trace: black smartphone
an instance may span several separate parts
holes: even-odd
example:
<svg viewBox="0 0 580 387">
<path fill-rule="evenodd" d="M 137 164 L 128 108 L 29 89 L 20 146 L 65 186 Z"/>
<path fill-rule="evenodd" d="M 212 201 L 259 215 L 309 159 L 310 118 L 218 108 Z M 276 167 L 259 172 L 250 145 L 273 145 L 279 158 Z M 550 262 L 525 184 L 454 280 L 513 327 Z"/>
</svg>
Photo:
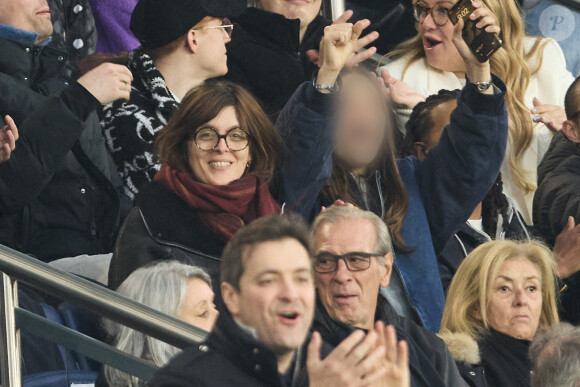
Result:
<svg viewBox="0 0 580 387">
<path fill-rule="evenodd" d="M 482 29 L 476 27 L 477 20 L 473 21 L 469 17 L 475 9 L 472 4 L 472 0 L 459 0 L 449 11 L 449 18 L 454 25 L 457 23 L 460 18 L 463 18 L 465 24 L 462 35 L 465 41 L 479 62 L 483 63 L 489 59 L 502 45 L 502 42 L 498 35 L 494 33 L 489 33 Z"/>
</svg>

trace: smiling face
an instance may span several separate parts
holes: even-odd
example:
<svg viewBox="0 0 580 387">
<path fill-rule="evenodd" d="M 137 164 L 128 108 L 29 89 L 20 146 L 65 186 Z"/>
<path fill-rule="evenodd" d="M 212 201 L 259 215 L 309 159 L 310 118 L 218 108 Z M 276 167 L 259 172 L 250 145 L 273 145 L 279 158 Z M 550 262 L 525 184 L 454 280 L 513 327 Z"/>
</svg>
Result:
<svg viewBox="0 0 580 387">
<path fill-rule="evenodd" d="M 203 29 L 203 27 L 221 26 L 223 18 L 211 17 L 206 17 L 193 28 L 199 28 L 193 31 L 197 45 L 196 50 L 196 58 L 198 59 L 199 69 L 205 73 L 204 79 L 208 79 L 225 75 L 228 71 L 227 64 L 227 55 L 226 44 L 230 42 L 231 38 L 224 29 L 218 28 L 209 28 Z"/>
<path fill-rule="evenodd" d="M 378 93 L 376 86 L 369 77 L 361 74 L 351 73 L 342 78 L 343 83 L 337 121 L 335 154 L 353 170 L 365 168 L 374 161 L 382 148 L 386 135 L 387 119 L 384 101 Z"/>
<path fill-rule="evenodd" d="M 322 0 L 259 0 L 259 7 L 267 11 L 280 14 L 284 16 L 288 19 L 300 19 L 302 27 L 306 28 L 316 17 L 320 10 Z"/>
<path fill-rule="evenodd" d="M 211 331 L 219 314 L 214 304 L 214 293 L 208 284 L 204 281 L 198 278 L 192 278 L 187 281 L 186 293 L 179 310 L 177 318 L 208 331 Z"/>
<path fill-rule="evenodd" d="M 199 149 L 194 140 L 189 140 L 188 145 L 188 157 L 190 169 L 193 173 L 193 177 L 202 183 L 214 185 L 227 185 L 243 176 L 250 161 L 250 150 L 251 144 L 241 151 L 232 151 L 228 148 L 224 139 L 220 139 L 218 144 L 214 150 L 207 151 Z M 202 125 L 202 127 L 212 127 L 221 135 L 225 134 L 231 129 L 239 126 L 239 124 L 234 107 L 228 106 L 220 111 L 220 113 L 212 120 Z"/>
<path fill-rule="evenodd" d="M 538 328 L 542 307 L 541 275 L 537 267 L 523 256 L 505 261 L 500 268 L 496 277 L 492 282 L 491 294 L 488 302 L 487 311 L 488 322 L 491 327 L 501 333 L 508 335 L 517 339 L 532 340 Z"/>
<path fill-rule="evenodd" d="M 463 61 L 460 55 L 452 41 L 454 26 L 451 21 L 447 21 L 443 26 L 437 26 L 430 12 L 422 23 L 416 22 L 418 33 L 422 40 L 423 46 L 428 64 L 433 67 L 440 70 L 450 72 L 465 72 Z M 422 0 L 412 2 L 415 5 L 421 5 L 428 8 L 437 7 L 438 4 L 443 9 L 451 9 L 455 3 L 450 1 Z M 438 12 L 434 10 L 431 12 Z"/>
<path fill-rule="evenodd" d="M 0 13 L 0 24 L 8 25 L 25 31 L 38 33 L 37 44 L 43 42 L 49 38 L 53 31 L 49 7 L 46 0 L 0 0 L 0 7 L 2 10 Z"/>
<path fill-rule="evenodd" d="M 393 261 L 392 253 L 387 253 L 384 258 L 384 266 L 375 257 L 371 258 L 371 263 L 369 269 L 362 271 L 352 272 L 348 270 L 344 261 L 339 259 L 337 271 L 331 273 L 315 273 L 315 280 L 319 298 L 332 319 L 358 328 L 369 329 L 373 327 L 379 289 L 388 285 Z M 322 251 L 340 255 L 351 252 L 375 253 L 376 237 L 376 231 L 373 224 L 365 219 L 349 220 L 323 224 L 318 230 L 315 236 L 316 255 Z"/>
<path fill-rule="evenodd" d="M 260 243 L 249 250 L 244 262 L 244 272 L 240 278 L 239 291 L 235 291 L 229 283 L 222 283 L 222 294 L 228 309 L 234 317 L 246 325 L 255 329 L 260 340 L 278 355 L 284 355 L 298 349 L 304 342 L 313 318 L 315 293 L 313 282 L 311 260 L 305 248 L 295 239 L 288 238 L 280 240 Z"/>
</svg>

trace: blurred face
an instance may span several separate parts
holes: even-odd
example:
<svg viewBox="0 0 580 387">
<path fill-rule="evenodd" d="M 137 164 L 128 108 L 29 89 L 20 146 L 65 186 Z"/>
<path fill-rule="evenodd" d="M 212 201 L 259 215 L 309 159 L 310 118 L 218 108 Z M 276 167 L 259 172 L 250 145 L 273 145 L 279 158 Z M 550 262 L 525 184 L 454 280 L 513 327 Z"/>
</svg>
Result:
<svg viewBox="0 0 580 387">
<path fill-rule="evenodd" d="M 188 151 L 189 165 L 195 179 L 205 184 L 220 185 L 227 185 L 243 176 L 250 160 L 250 149 L 251 144 L 244 149 L 239 151 L 232 151 L 227 147 L 225 139 L 221 138 L 214 150 L 203 150 L 198 147 L 193 139 L 188 141 Z M 240 127 L 234 107 L 228 106 L 221 111 L 216 117 L 202 126 L 214 128 L 221 135 L 225 135 L 230 129 Z"/>
<path fill-rule="evenodd" d="M 332 319 L 362 329 L 372 329 L 376 310 L 379 288 L 388 286 L 393 260 L 392 253 L 385 254 L 385 262 L 382 266 L 375 257 L 371 258 L 371 264 L 367 270 L 353 272 L 349 270 L 343 260 L 339 260 L 337 270 L 333 273 L 315 273 L 315 283 L 321 301 Z M 340 221 L 334 224 L 326 223 L 317 232 L 315 236 L 316 253 L 327 252 L 338 255 L 354 252 L 375 253 L 376 232 L 372 223 L 365 219 Z"/>
<path fill-rule="evenodd" d="M 487 314 L 490 326 L 499 332 L 508 335 L 517 339 L 532 340 L 537 330 L 539 324 L 542 306 L 541 276 L 537 267 L 525 257 L 521 257 L 508 260 L 501 266 L 498 274 L 492 283 L 492 291 L 487 308 Z"/>
<path fill-rule="evenodd" d="M 206 75 L 206 79 L 222 76 L 226 74 L 228 70 L 227 65 L 227 55 L 226 44 L 231 41 L 230 35 L 223 28 L 210 28 L 202 29 L 205 27 L 220 26 L 224 23 L 230 24 L 230 22 L 221 18 L 207 16 L 193 28 L 198 28 L 194 31 L 195 35 L 195 40 L 197 44 L 196 57 L 200 64 L 200 68 Z"/>
<path fill-rule="evenodd" d="M 42 42 L 48 39 L 52 33 L 53 29 L 49 7 L 46 0 L 0 0 L 0 7 L 2 10 L 0 13 L 0 24 L 8 25 L 25 31 L 38 33 L 37 44 Z"/>
<path fill-rule="evenodd" d="M 315 295 L 310 257 L 305 248 L 295 239 L 288 238 L 283 240 L 260 243 L 250 250 L 245 262 L 245 270 L 240 279 L 239 293 L 228 284 L 222 282 L 222 294 L 228 309 L 236 319 L 257 331 L 259 339 L 278 355 L 285 355 L 298 349 L 304 342 L 313 318 Z"/>
<path fill-rule="evenodd" d="M 463 61 L 452 41 L 454 26 L 449 20 L 442 26 L 438 26 L 430 12 L 425 18 L 423 22 L 417 22 L 416 25 L 419 35 L 422 39 L 423 46 L 428 64 L 437 69 L 450 72 L 464 72 L 464 66 Z M 415 6 L 434 8 L 433 12 L 442 12 L 451 9 L 454 4 L 452 1 L 420 0 L 412 2 Z"/>
<path fill-rule="evenodd" d="M 426 157 L 426 153 L 436 146 L 438 143 L 445 127 L 450 124 L 450 115 L 457 106 L 457 101 L 455 100 L 442 103 L 433 108 L 431 112 L 431 118 L 433 125 L 428 137 L 422 142 L 415 143 L 415 148 L 417 157 L 422 158 Z"/>
<path fill-rule="evenodd" d="M 319 12 L 321 7 L 321 0 L 259 0 L 259 7 L 267 11 L 283 15 L 288 19 L 300 19 L 301 25 L 305 28 L 315 19 Z"/>
<path fill-rule="evenodd" d="M 387 117 L 383 99 L 370 79 L 360 74 L 349 74 L 343 77 L 343 87 L 340 98 L 340 105 L 338 111 L 335 154 L 353 170 L 364 169 L 376 159 L 383 146 L 386 134 Z"/>
<path fill-rule="evenodd" d="M 185 297 L 180 308 L 178 318 L 184 321 L 208 331 L 211 331 L 216 320 L 219 314 L 214 304 L 214 293 L 206 282 L 198 278 L 188 279 Z"/>
</svg>

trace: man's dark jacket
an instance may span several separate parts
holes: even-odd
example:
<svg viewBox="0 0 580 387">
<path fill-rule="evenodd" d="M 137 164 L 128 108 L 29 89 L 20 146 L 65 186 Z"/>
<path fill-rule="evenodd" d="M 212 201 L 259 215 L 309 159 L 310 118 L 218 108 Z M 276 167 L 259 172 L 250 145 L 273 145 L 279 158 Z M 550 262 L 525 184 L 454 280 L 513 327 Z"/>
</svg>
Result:
<svg viewBox="0 0 580 387">
<path fill-rule="evenodd" d="M 99 102 L 77 82 L 61 77 L 67 55 L 49 47 L 21 43 L 0 37 L 0 114 L 12 116 L 19 127 L 20 138 L 10 160 L 0 165 L 0 243 L 48 261 L 58 258 L 77 255 L 106 253 L 111 251 L 119 218 L 120 198 L 117 190 L 121 185 L 112 160 L 106 149 L 96 112 Z"/>
<path fill-rule="evenodd" d="M 397 315 L 384 297 L 379 294 L 375 321 L 381 321 L 388 325 L 394 325 L 398 340 L 405 340 L 409 348 L 409 364 L 411 375 L 411 386 L 442 387 L 462 386 L 464 383 L 457 369 L 454 361 L 446 347 L 445 343 L 434 334 L 409 320 Z M 312 329 L 319 332 L 325 342 L 335 347 L 353 332 L 356 328 L 334 320 L 330 317 L 322 303 L 318 300 Z"/>
<path fill-rule="evenodd" d="M 187 349 L 156 374 L 151 384 L 152 387 L 179 387 L 194 386 L 199 387 L 220 386 L 247 386 L 290 387 L 284 384 L 278 371 L 277 358 L 271 350 L 254 338 L 237 324 L 228 312 L 224 311 L 220 315 L 214 328 L 206 342 L 198 346 Z M 308 386 L 308 376 L 305 368 L 307 343 L 301 347 L 292 367 L 295 371 L 291 386 Z M 327 356 L 329 347 L 323 344 L 321 352 L 322 357 Z"/>
<path fill-rule="evenodd" d="M 303 39 L 299 41 L 300 23 L 298 19 L 287 19 L 282 15 L 254 8 L 248 8 L 245 13 L 234 19 L 235 25 L 231 42 L 227 44 L 228 58 L 228 72 L 225 78 L 245 86 L 256 96 L 263 106 L 266 113 L 275 118 L 301 83 L 311 80 L 318 67 L 306 57 L 306 51 L 313 49 L 318 50 L 324 29 L 330 22 L 319 16 L 310 23 Z"/>
</svg>

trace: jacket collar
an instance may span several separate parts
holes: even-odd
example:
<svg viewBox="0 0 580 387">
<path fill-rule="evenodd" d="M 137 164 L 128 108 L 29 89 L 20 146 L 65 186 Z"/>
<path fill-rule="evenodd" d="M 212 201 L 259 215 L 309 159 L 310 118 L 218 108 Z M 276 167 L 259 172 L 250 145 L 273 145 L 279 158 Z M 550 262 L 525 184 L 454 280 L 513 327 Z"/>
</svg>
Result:
<svg viewBox="0 0 580 387">
<path fill-rule="evenodd" d="M 230 313 L 225 310 L 220 312 L 220 315 L 213 330 L 208 339 L 207 345 L 214 348 L 223 355 L 231 359 L 234 364 L 238 364 L 241 369 L 245 372 L 252 375 L 269 386 L 279 386 L 281 382 L 277 364 L 276 355 L 267 347 L 262 343 L 256 339 L 247 331 L 234 321 Z"/>
<path fill-rule="evenodd" d="M 168 118 L 172 113 L 178 104 L 175 98 L 166 85 L 164 77 L 157 68 L 152 58 L 145 53 L 143 49 L 140 47 L 129 53 L 129 68 L 134 75 L 134 80 L 132 84 L 132 92 L 142 93 L 147 100 L 154 104 L 156 108 L 163 116 Z"/>
<path fill-rule="evenodd" d="M 297 19 L 287 19 L 282 15 L 262 10 L 254 7 L 250 7 L 240 16 L 233 19 L 244 31 L 255 38 L 264 39 L 279 49 L 296 53 L 313 48 L 318 49 L 318 44 L 322 35 L 322 30 L 331 23 L 319 15 L 310 23 L 307 29 L 301 45 L 299 38 L 300 30 L 300 21 Z"/>
</svg>

